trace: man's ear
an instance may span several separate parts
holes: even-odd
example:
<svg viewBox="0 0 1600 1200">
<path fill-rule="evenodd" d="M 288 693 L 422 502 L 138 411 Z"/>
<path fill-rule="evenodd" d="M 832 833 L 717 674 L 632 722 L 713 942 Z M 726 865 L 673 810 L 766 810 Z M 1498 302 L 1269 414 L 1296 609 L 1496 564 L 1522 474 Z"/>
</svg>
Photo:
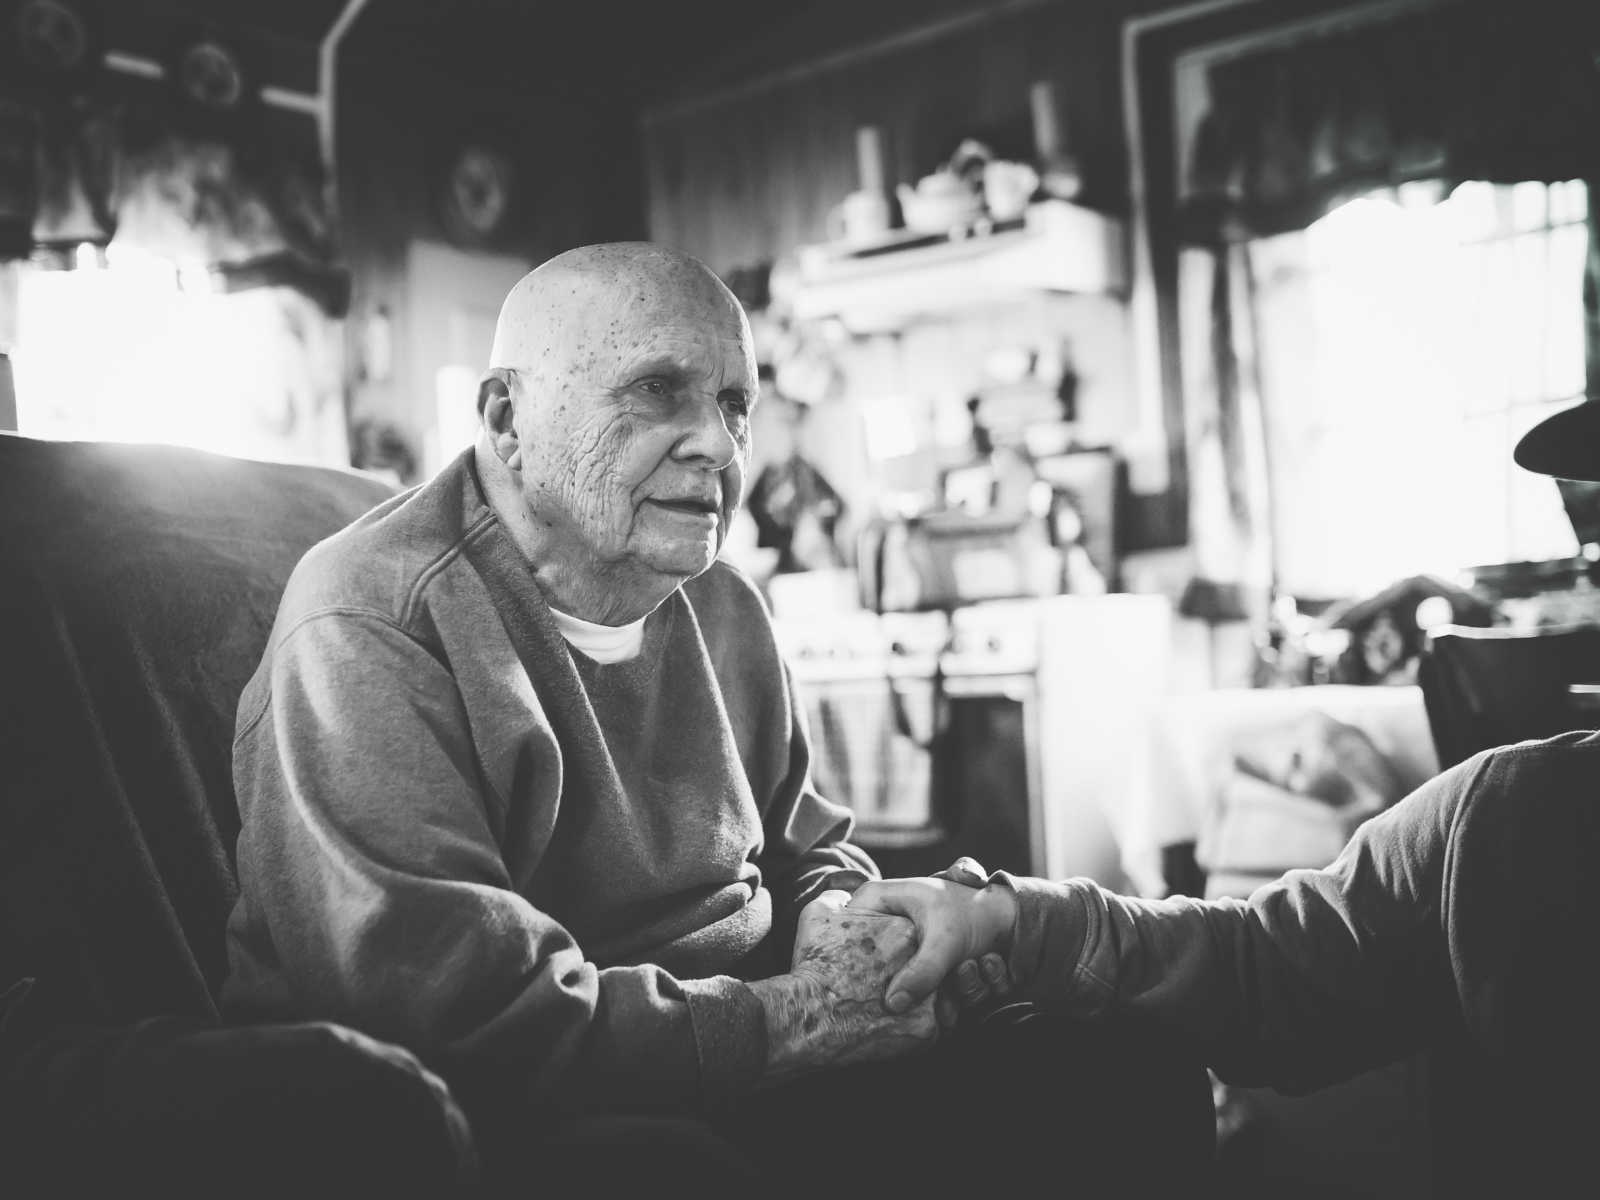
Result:
<svg viewBox="0 0 1600 1200">
<path fill-rule="evenodd" d="M 520 444 L 515 427 L 515 405 L 512 392 L 513 382 L 511 371 L 502 368 L 493 368 L 484 377 L 480 384 L 478 402 L 481 423 L 498 458 L 513 470 L 520 468 Z"/>
</svg>

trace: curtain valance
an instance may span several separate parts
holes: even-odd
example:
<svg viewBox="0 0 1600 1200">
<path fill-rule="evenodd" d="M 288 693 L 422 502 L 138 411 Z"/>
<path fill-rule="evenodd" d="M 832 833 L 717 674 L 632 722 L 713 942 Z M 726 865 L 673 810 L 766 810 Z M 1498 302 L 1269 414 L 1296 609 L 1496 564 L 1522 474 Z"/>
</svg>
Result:
<svg viewBox="0 0 1600 1200">
<path fill-rule="evenodd" d="M 1556 3 L 1551 0 L 1455 0 L 1339 32 L 1217 62 L 1206 74 L 1210 101 L 1188 148 L 1179 204 L 1181 238 L 1190 245 L 1232 241 L 1303 228 L 1349 198 L 1376 188 L 1424 179 L 1445 182 L 1595 179 L 1600 161 L 1600 5 Z"/>
</svg>

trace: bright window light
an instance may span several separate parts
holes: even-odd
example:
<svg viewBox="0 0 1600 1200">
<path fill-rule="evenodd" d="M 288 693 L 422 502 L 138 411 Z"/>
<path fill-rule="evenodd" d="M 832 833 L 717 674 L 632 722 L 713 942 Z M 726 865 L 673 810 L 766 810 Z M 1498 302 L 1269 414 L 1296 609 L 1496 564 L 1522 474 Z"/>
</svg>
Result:
<svg viewBox="0 0 1600 1200">
<path fill-rule="evenodd" d="M 1274 530 L 1280 579 L 1296 595 L 1359 595 L 1420 571 L 1448 576 L 1478 564 L 1570 557 L 1579 551 L 1554 482 L 1514 467 L 1511 446 L 1536 420 L 1581 398 L 1585 386 L 1582 283 L 1587 241 L 1580 182 L 1554 185 L 1464 183 L 1439 204 L 1423 203 L 1424 192 L 1382 193 L 1345 204 L 1302 232 L 1260 240 L 1249 247 L 1261 330 L 1258 349 L 1274 487 Z"/>
<path fill-rule="evenodd" d="M 916 449 L 915 426 L 910 399 L 899 395 L 879 395 L 868 400 L 862 407 L 867 449 L 871 458 L 881 461 L 912 455 Z"/>
<path fill-rule="evenodd" d="M 176 264 L 115 245 L 101 255 L 93 247 L 79 248 L 77 270 L 23 269 L 18 286 L 17 342 L 13 354 L 19 431 L 32 437 L 178 444 L 246 457 L 349 464 L 342 401 L 342 329 L 296 293 L 267 288 L 227 295 L 214 291 L 210 274 L 201 267 Z"/>
</svg>

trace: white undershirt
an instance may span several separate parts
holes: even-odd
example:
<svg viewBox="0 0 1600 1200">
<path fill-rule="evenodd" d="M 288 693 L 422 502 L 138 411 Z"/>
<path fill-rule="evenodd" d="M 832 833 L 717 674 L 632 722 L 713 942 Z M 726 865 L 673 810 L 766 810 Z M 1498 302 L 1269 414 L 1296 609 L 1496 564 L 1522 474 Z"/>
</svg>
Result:
<svg viewBox="0 0 1600 1200">
<path fill-rule="evenodd" d="M 607 664 L 625 661 L 636 657 L 640 651 L 645 617 L 620 627 L 593 623 L 552 608 L 551 612 L 560 632 L 570 645 L 598 663 Z"/>
</svg>

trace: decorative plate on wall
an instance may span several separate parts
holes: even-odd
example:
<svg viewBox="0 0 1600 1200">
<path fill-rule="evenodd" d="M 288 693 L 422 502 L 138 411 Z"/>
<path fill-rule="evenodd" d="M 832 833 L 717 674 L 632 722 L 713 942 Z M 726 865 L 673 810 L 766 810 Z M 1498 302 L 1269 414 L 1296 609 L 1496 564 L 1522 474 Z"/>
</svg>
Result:
<svg viewBox="0 0 1600 1200">
<path fill-rule="evenodd" d="M 13 13 L 13 30 L 23 66 L 50 77 L 85 71 L 97 65 L 98 49 L 96 32 L 78 8 L 61 0 L 22 0 Z"/>
<path fill-rule="evenodd" d="M 436 187 L 436 201 L 446 234 L 457 243 L 475 245 L 490 240 L 506 228 L 513 206 L 515 186 L 515 170 L 510 155 L 499 148 L 477 143 L 463 146 L 449 159 Z"/>
<path fill-rule="evenodd" d="M 232 112 L 246 99 L 248 90 L 246 74 L 237 52 L 219 39 L 207 36 L 199 38 L 182 48 L 177 55 L 175 75 L 178 86 L 185 98 L 205 109 L 217 112 Z"/>
<path fill-rule="evenodd" d="M 258 53 L 251 42 L 240 34 L 201 22 L 183 22 L 172 29 L 160 58 L 166 88 L 173 101 L 174 116 L 187 134 L 231 138 L 259 115 L 262 78 Z"/>
</svg>

